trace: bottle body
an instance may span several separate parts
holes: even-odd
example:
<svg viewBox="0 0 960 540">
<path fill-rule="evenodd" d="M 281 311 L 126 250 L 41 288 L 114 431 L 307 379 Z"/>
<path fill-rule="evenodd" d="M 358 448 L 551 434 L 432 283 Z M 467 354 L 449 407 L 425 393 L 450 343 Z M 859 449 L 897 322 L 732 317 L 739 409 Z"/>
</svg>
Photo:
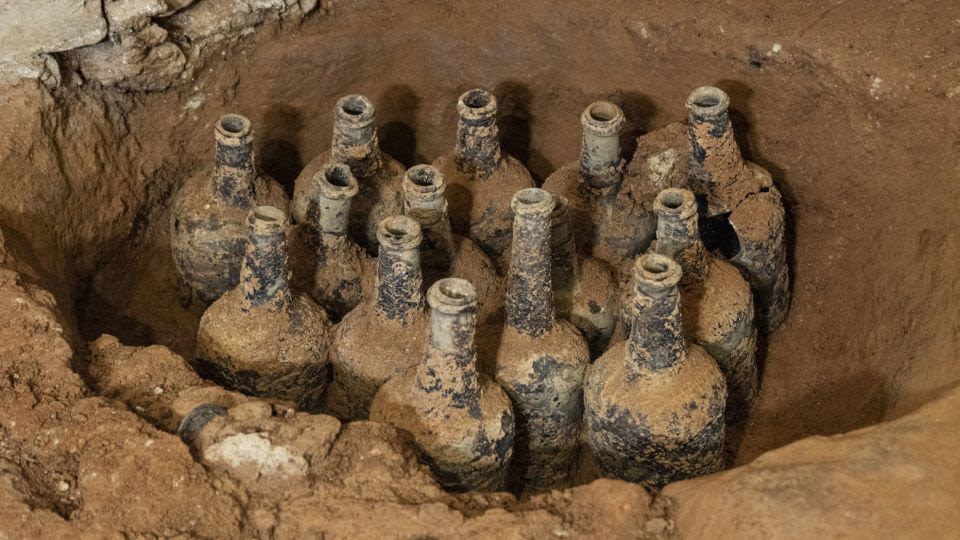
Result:
<svg viewBox="0 0 960 540">
<path fill-rule="evenodd" d="M 250 213 L 252 222 L 268 222 L 269 232 L 251 232 L 238 286 L 224 294 L 205 311 L 201 319 L 197 336 L 197 368 L 204 376 L 228 388 L 252 395 L 294 401 L 301 409 L 313 412 L 320 410 L 322 396 L 327 384 L 330 343 L 329 320 L 324 310 L 303 293 L 290 290 L 287 284 L 288 272 L 285 239 L 285 213 L 272 207 L 259 207 Z"/>
<path fill-rule="evenodd" d="M 305 222 L 311 201 L 316 197 L 316 186 L 311 180 L 327 163 L 344 163 L 349 166 L 358 183 L 359 191 L 353 201 L 350 216 L 349 234 L 357 243 L 374 253 L 377 242 L 377 228 L 380 222 L 388 216 L 400 214 L 402 210 L 401 181 L 405 168 L 395 159 L 380 150 L 374 120 L 375 112 L 372 104 L 367 98 L 357 95 L 349 95 L 339 99 L 334 109 L 334 131 L 331 149 L 322 153 L 309 162 L 295 181 L 294 194 L 291 208 L 294 219 L 298 222 Z"/>
<path fill-rule="evenodd" d="M 499 386 L 476 369 L 476 353 L 474 345 L 476 293 L 468 282 L 453 277 L 436 282 L 429 291 L 431 311 L 430 329 L 425 350 L 417 366 L 386 382 L 378 392 L 371 407 L 370 419 L 390 424 L 410 434 L 415 442 L 422 458 L 430 467 L 437 479 L 445 488 L 457 491 L 470 490 L 497 490 L 502 488 L 513 450 L 514 432 L 514 417 L 508 397 Z"/>
<path fill-rule="evenodd" d="M 584 391 L 587 438 L 603 474 L 641 483 L 652 489 L 658 489 L 670 482 L 716 472 L 722 467 L 726 385 L 722 374 L 713 359 L 700 347 L 689 343 L 683 338 L 678 284 L 681 272 L 674 260 L 650 253 L 639 258 L 635 275 L 636 291 L 633 304 L 633 324 L 629 339 L 612 347 L 588 369 Z"/>
<path fill-rule="evenodd" d="M 286 211 L 288 204 L 287 196 L 277 181 L 256 172 L 250 121 L 238 115 L 228 114 L 219 119 L 216 129 L 216 160 L 213 170 L 204 170 L 188 177 L 172 204 L 170 228 L 171 246 L 174 263 L 182 280 L 202 302 L 212 302 L 237 285 L 247 237 L 246 221 L 249 210 L 260 205 L 274 206 Z"/>
<path fill-rule="evenodd" d="M 654 235 L 655 219 L 644 192 L 639 184 L 624 180 L 622 159 L 620 158 L 619 133 L 624 123 L 623 112 L 614 104 L 607 102 L 595 102 L 588 107 L 581 116 L 583 131 L 580 160 L 563 166 L 553 173 L 544 181 L 543 189 L 568 200 L 570 208 L 568 212 L 578 251 L 606 262 L 616 269 L 632 262 L 633 258 L 645 251 Z"/>
<path fill-rule="evenodd" d="M 790 301 L 789 272 L 786 261 L 785 226 L 785 211 L 780 193 L 773 184 L 770 174 L 760 166 L 743 159 L 735 140 L 729 118 L 729 97 L 717 87 L 699 87 L 693 91 L 687 101 L 689 139 L 692 148 L 689 170 L 693 190 L 706 198 L 705 212 L 707 216 L 726 216 L 736 236 L 735 249 L 731 261 L 744 275 L 751 284 L 758 306 L 759 323 L 765 330 L 774 331 L 785 321 Z"/>
<path fill-rule="evenodd" d="M 415 220 L 401 216 L 393 216 L 382 220 L 378 233 L 380 247 L 377 264 L 377 274 L 374 294 L 345 316 L 338 325 L 334 336 L 333 379 L 327 401 L 327 407 L 330 413 L 343 420 L 367 419 L 370 405 L 377 391 L 386 381 L 413 366 L 419 361 L 423 345 L 423 334 L 427 321 L 423 297 L 419 248 L 422 240 L 421 229 Z"/>
<path fill-rule="evenodd" d="M 514 220 L 510 270 L 507 279 L 506 320 L 495 361 L 495 378 L 511 398 L 516 420 L 516 439 L 512 470 L 519 487 L 532 491 L 563 487 L 569 483 L 577 454 L 582 413 L 582 386 L 589 355 L 587 343 L 570 322 L 556 318 L 552 285 L 552 262 L 551 235 L 554 199 L 547 191 L 531 188 L 518 192 L 513 199 Z"/>
<path fill-rule="evenodd" d="M 446 195 L 449 205 L 449 215 L 454 232 L 467 236 L 476 243 L 493 259 L 499 263 L 510 244 L 512 221 L 510 210 L 510 199 L 516 191 L 534 186 L 533 178 L 524 166 L 514 158 L 500 152 L 496 121 L 497 107 L 495 98 L 487 91 L 476 89 L 467 92 L 460 97 L 458 104 L 460 119 L 457 144 L 455 150 L 436 159 L 433 164 L 444 177 L 448 187 Z"/>
</svg>

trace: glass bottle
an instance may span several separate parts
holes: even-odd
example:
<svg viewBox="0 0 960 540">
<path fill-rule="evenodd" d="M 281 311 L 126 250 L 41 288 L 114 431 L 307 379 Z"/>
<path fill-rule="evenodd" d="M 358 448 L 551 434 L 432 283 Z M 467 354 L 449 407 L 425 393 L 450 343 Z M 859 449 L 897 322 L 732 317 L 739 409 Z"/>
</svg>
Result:
<svg viewBox="0 0 960 540">
<path fill-rule="evenodd" d="M 618 286 L 613 269 L 606 262 L 587 256 L 582 256 L 577 253 L 568 218 L 568 201 L 560 196 L 554 196 L 555 206 L 551 216 L 552 276 L 555 308 L 558 316 L 572 322 L 581 332 L 589 345 L 591 358 L 599 357 L 609 344 L 620 313 Z"/>
<path fill-rule="evenodd" d="M 569 483 L 577 453 L 583 408 L 582 391 L 584 373 L 590 359 L 587 343 L 572 323 L 556 317 L 551 272 L 551 217 L 555 201 L 548 192 L 535 188 L 520 190 L 513 198 L 514 222 L 510 267 L 507 280 L 506 319 L 495 362 L 495 378 L 510 396 L 516 418 L 516 438 L 512 477 L 520 486 L 533 491 L 562 487 Z"/>
<path fill-rule="evenodd" d="M 337 321 L 359 304 L 363 295 L 363 280 L 365 273 L 366 253 L 350 239 L 347 230 L 352 200 L 358 192 L 358 183 L 347 165 L 336 163 L 328 163 L 323 165 L 313 179 L 316 185 L 314 192 L 316 198 L 311 203 L 306 215 L 306 222 L 295 225 L 289 232 L 293 286 L 311 292 L 311 296 L 327 309 Z"/>
<path fill-rule="evenodd" d="M 274 206 L 286 212 L 288 205 L 287 197 L 280 184 L 256 170 L 251 122 L 239 114 L 227 114 L 220 117 L 215 126 L 215 158 L 213 171 L 204 170 L 188 178 L 172 204 L 170 225 L 171 245 L 175 266 L 180 276 L 195 296 L 204 302 L 212 302 L 238 283 L 247 237 L 246 219 L 251 209 L 261 205 Z"/>
<path fill-rule="evenodd" d="M 577 233 L 575 241 L 579 251 L 605 261 L 618 270 L 625 265 L 629 266 L 636 255 L 644 252 L 653 238 L 655 229 L 655 220 L 644 190 L 632 182 L 624 182 L 624 162 L 621 158 L 619 136 L 625 121 L 623 111 L 615 104 L 605 101 L 596 101 L 586 108 L 580 118 L 583 131 L 579 161 L 566 164 L 553 173 L 544 181 L 543 189 L 569 200 L 571 225 Z"/>
<path fill-rule="evenodd" d="M 478 292 L 478 319 L 481 323 L 493 319 L 501 312 L 503 303 L 503 285 L 494 263 L 473 241 L 452 232 L 447 211 L 447 201 L 444 195 L 446 187 L 443 175 L 432 165 L 418 165 L 409 169 L 403 178 L 404 213 L 418 222 L 423 233 L 423 242 L 421 246 L 421 257 L 424 280 L 428 287 L 441 278 L 456 277 L 470 281 Z"/>
<path fill-rule="evenodd" d="M 287 220 L 285 212 L 273 207 L 261 206 L 251 211 L 248 219 L 249 236 L 238 285 L 219 298 L 202 315 L 197 336 L 197 366 L 202 375 L 230 389 L 251 395 L 294 401 L 301 409 L 312 412 L 319 410 L 328 375 L 327 370 L 330 345 L 330 325 L 326 312 L 306 294 L 290 289 L 286 236 Z"/>
<path fill-rule="evenodd" d="M 672 188 L 661 191 L 654 203 L 654 210 L 658 217 L 657 239 L 652 247 L 652 251 L 672 258 L 680 264 L 683 274 L 679 284 L 682 301 L 682 314 L 687 336 L 705 349 L 717 362 L 727 381 L 728 393 L 726 413 L 727 422 L 739 420 L 745 416 L 757 395 L 759 384 L 756 361 L 756 347 L 757 333 L 754 323 L 754 307 L 750 288 L 737 269 L 707 252 L 699 236 L 696 198 L 689 190 Z"/>
<path fill-rule="evenodd" d="M 400 190 L 404 167 L 395 159 L 381 151 L 378 140 L 374 106 L 366 96 L 352 94 L 340 98 L 334 107 L 333 132 L 331 149 L 319 155 L 307 164 L 296 180 L 292 205 L 292 212 L 296 222 L 305 222 L 310 203 L 316 196 L 316 187 L 312 179 L 324 164 L 330 162 L 343 163 L 349 166 L 359 184 L 359 192 L 353 201 L 349 224 L 351 238 L 372 252 L 376 252 L 378 224 L 387 216 L 399 214 L 403 205 Z"/>
<path fill-rule="evenodd" d="M 475 242 L 492 258 L 499 263 L 510 243 L 512 220 L 510 212 L 510 197 L 518 190 L 535 186 L 534 181 L 527 169 L 516 159 L 501 152 L 497 119 L 497 101 L 491 92 L 481 89 L 473 89 L 460 96 L 457 107 L 460 116 L 455 150 L 435 159 L 434 164 L 444 177 L 449 187 L 447 197 L 450 207 L 450 217 L 454 231 L 466 235 Z"/>
<path fill-rule="evenodd" d="M 681 276 L 680 266 L 670 258 L 656 253 L 640 256 L 635 266 L 632 323 L 629 339 L 616 344 L 588 368 L 584 392 L 587 438 L 602 474 L 644 484 L 650 489 L 658 489 L 670 482 L 716 472 L 721 468 L 724 433 L 725 380 L 715 362 L 703 348 L 687 342 L 684 337 L 678 286 Z"/>
<path fill-rule="evenodd" d="M 429 464 L 439 483 L 449 490 L 497 490 L 503 487 L 506 471 L 512 455 L 514 435 L 514 419 L 509 399 L 501 387 L 476 369 L 477 358 L 474 343 L 477 303 L 476 292 L 469 282 L 456 278 L 446 278 L 436 282 L 428 291 L 428 301 L 431 307 L 430 328 L 425 351 L 417 366 L 387 381 L 377 394 L 371 407 L 370 420 L 390 424 L 411 434 L 425 462 Z"/>
<path fill-rule="evenodd" d="M 327 404 L 329 412 L 343 420 L 367 419 L 371 401 L 382 384 L 395 375 L 415 365 L 419 360 L 423 345 L 422 335 L 428 321 L 422 290 L 423 283 L 420 250 L 422 234 L 419 224 L 413 219 L 403 216 L 389 216 L 381 222 L 378 235 L 380 245 L 378 257 L 375 290 L 371 298 L 366 298 L 338 324 L 334 338 L 333 377 Z"/>
<path fill-rule="evenodd" d="M 785 213 L 781 196 L 768 172 L 758 165 L 743 159 L 734 137 L 729 117 L 729 97 L 720 88 L 705 86 L 693 90 L 686 103 L 689 135 L 692 148 L 690 163 L 690 179 L 692 190 L 705 197 L 704 214 L 709 218 L 725 217 L 736 238 L 726 239 L 729 261 L 742 271 L 752 287 L 758 307 L 758 321 L 765 330 L 775 330 L 786 318 L 790 300 L 789 272 L 786 264 Z"/>
</svg>

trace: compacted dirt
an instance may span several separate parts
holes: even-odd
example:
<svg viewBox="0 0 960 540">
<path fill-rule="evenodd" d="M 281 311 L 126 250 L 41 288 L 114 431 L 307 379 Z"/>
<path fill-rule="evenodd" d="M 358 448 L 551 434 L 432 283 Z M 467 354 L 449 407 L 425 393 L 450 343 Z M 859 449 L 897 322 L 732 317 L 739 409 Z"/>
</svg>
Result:
<svg viewBox="0 0 960 540">
<path fill-rule="evenodd" d="M 960 522 L 960 458 L 953 449 L 960 438 L 960 364 L 957 360 L 960 250 L 956 205 L 960 188 L 960 19 L 938 2 L 750 3 L 716 11 L 697 5 L 533 1 L 476 6 L 407 0 L 386 5 L 365 1 L 327 5 L 300 24 L 265 25 L 253 35 L 212 51 L 196 77 L 161 93 L 135 94 L 83 83 L 68 74 L 55 92 L 30 82 L 0 92 L 0 267 L 0 537 L 376 537 L 386 529 L 396 536 L 565 537 L 753 536 L 762 537 L 859 536 L 942 537 Z M 188 366 L 203 305 L 189 304 L 175 282 L 166 229 L 171 198 L 189 175 L 212 162 L 214 121 L 229 110 L 252 118 L 261 167 L 290 189 L 302 166 L 330 146 L 332 106 L 345 93 L 363 92 L 375 103 L 383 149 L 406 165 L 431 161 L 454 146 L 457 95 L 474 86 L 490 87 L 499 99 L 504 150 L 525 163 L 538 181 L 578 155 L 582 107 L 598 99 L 612 100 L 627 113 L 623 155 L 630 159 L 640 134 L 684 119 L 684 100 L 692 88 L 713 83 L 731 95 L 734 126 L 745 157 L 768 168 L 786 199 L 794 300 L 786 325 L 762 345 L 762 392 L 748 419 L 727 432 L 731 471 L 669 486 L 656 497 L 629 483 L 602 480 L 520 501 L 508 494 L 452 495 L 442 492 L 397 433 L 379 424 L 326 422 L 309 432 L 319 442 L 298 477 L 276 486 L 269 475 L 225 469 L 207 450 L 190 449 L 172 432 L 190 403 L 217 401 L 236 430 L 254 430 L 280 447 L 306 427 L 287 432 L 270 422 L 307 422 L 277 403 L 271 420 L 252 415 L 243 398 L 206 386 Z M 652 166 L 634 159 L 628 171 Z"/>
</svg>

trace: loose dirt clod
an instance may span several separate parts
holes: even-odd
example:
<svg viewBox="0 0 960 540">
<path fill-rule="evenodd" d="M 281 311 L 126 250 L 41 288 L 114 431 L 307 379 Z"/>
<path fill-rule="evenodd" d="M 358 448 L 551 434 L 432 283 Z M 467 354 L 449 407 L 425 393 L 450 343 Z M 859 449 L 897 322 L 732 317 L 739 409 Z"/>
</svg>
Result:
<svg viewBox="0 0 960 540">
<path fill-rule="evenodd" d="M 237 284 L 247 236 L 246 223 L 247 215 L 252 208 L 262 205 L 274 206 L 286 212 L 288 200 L 281 187 L 273 179 L 258 172 L 255 165 L 252 128 L 249 119 L 236 114 L 227 114 L 220 118 L 215 126 L 216 146 L 216 159 L 212 173 L 205 170 L 188 178 L 174 202 L 170 217 L 170 234 L 174 263 L 186 285 L 204 302 L 212 302 Z"/>
<path fill-rule="evenodd" d="M 498 107 L 497 100 L 491 92 L 481 89 L 473 89 L 461 95 L 457 104 L 459 118 L 455 150 L 436 159 L 433 163 L 441 173 L 448 185 L 447 197 L 450 207 L 450 217 L 453 228 L 457 233 L 466 235 L 475 242 L 503 268 L 502 256 L 510 245 L 512 218 L 510 211 L 510 199 L 518 190 L 535 186 L 528 169 L 515 158 L 501 151 L 497 121 Z"/>
<path fill-rule="evenodd" d="M 655 254 L 640 256 L 636 264 L 631 334 L 629 339 L 612 347 L 588 369 L 584 391 L 587 438 L 603 474 L 641 483 L 652 489 L 658 489 L 670 482 L 717 472 L 721 469 L 724 435 L 724 409 L 726 402 L 726 385 L 722 374 L 713 359 L 699 346 L 687 343 L 684 336 L 678 285 L 682 272 L 679 265 L 670 258 Z"/>
<path fill-rule="evenodd" d="M 514 418 L 509 398 L 499 385 L 477 370 L 477 357 L 474 342 L 477 303 L 475 290 L 467 281 L 455 278 L 439 280 L 430 288 L 427 295 L 431 309 L 430 330 L 425 351 L 417 367 L 387 381 L 376 395 L 370 410 L 371 420 L 390 424 L 410 433 L 439 482 L 450 490 L 497 490 L 503 488 L 514 445 Z"/>
<path fill-rule="evenodd" d="M 551 272 L 551 218 L 554 207 L 553 197 L 547 192 L 536 188 L 528 188 L 517 193 L 513 199 L 514 222 L 511 263 L 507 279 L 506 322 L 495 360 L 495 378 L 511 398 L 516 422 L 516 435 L 511 477 L 515 489 L 533 491 L 563 487 L 569 483 L 577 455 L 583 408 L 582 390 L 584 373 L 590 358 L 586 342 L 571 322 L 556 317 Z"/>
<path fill-rule="evenodd" d="M 313 179 L 325 163 L 343 163 L 349 166 L 359 185 L 359 192 L 353 201 L 350 216 L 350 234 L 353 239 L 374 253 L 377 242 L 377 229 L 380 221 L 388 216 L 400 214 L 402 209 L 401 184 L 404 168 L 396 159 L 381 151 L 375 120 L 375 110 L 372 102 L 365 96 L 353 94 L 339 98 L 333 112 L 333 136 L 330 150 L 322 153 L 306 164 L 296 180 L 291 208 L 294 219 L 298 222 L 306 222 L 311 201 L 315 199 L 317 187 Z"/>
<path fill-rule="evenodd" d="M 326 312 L 304 293 L 290 289 L 286 237 L 287 221 L 284 211 L 271 207 L 259 207 L 249 213 L 249 237 L 238 286 L 229 291 L 208 308 L 201 319 L 197 337 L 197 367 L 201 374 L 229 388 L 251 395 L 293 401 L 300 409 L 317 412 L 322 404 L 321 398 L 327 385 L 329 356 L 331 344 L 329 322 Z"/>
</svg>

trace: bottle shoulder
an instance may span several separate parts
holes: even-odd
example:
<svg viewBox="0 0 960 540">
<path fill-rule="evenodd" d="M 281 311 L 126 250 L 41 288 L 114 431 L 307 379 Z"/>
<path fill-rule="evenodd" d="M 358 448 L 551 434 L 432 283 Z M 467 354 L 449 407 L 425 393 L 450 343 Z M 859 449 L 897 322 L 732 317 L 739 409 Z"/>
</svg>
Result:
<svg viewBox="0 0 960 540">
<path fill-rule="evenodd" d="M 588 347 L 583 337 L 573 324 L 563 319 L 557 319 L 552 329 L 540 336 L 534 337 L 523 334 L 508 326 L 503 327 L 496 355 L 495 366 L 496 379 L 499 383 L 516 391 L 526 389 L 534 393 L 538 387 L 548 388 L 557 393 L 568 393 L 581 387 L 590 356 Z"/>
<path fill-rule="evenodd" d="M 703 280 L 685 284 L 681 281 L 681 308 L 685 326 L 700 342 L 717 343 L 727 340 L 731 335 L 740 332 L 753 325 L 754 315 L 754 307 L 752 293 L 748 284 L 737 269 L 725 261 L 710 256 L 708 270 Z"/>
<path fill-rule="evenodd" d="M 339 362 L 353 366 L 357 369 L 389 373 L 397 372 L 417 364 L 421 357 L 427 337 L 428 316 L 425 311 L 414 317 L 404 326 L 384 318 L 377 313 L 372 301 L 363 301 L 343 318 L 337 326 L 334 337 L 334 346 Z"/>
<path fill-rule="evenodd" d="M 526 166 L 514 157 L 504 153 L 494 169 L 485 175 L 481 176 L 469 171 L 462 170 L 457 164 L 456 153 L 451 151 L 435 159 L 432 164 L 442 173 L 447 184 L 469 185 L 473 189 L 482 191 L 507 190 L 510 197 L 517 191 L 529 187 L 535 187 L 534 179 Z"/>
</svg>

